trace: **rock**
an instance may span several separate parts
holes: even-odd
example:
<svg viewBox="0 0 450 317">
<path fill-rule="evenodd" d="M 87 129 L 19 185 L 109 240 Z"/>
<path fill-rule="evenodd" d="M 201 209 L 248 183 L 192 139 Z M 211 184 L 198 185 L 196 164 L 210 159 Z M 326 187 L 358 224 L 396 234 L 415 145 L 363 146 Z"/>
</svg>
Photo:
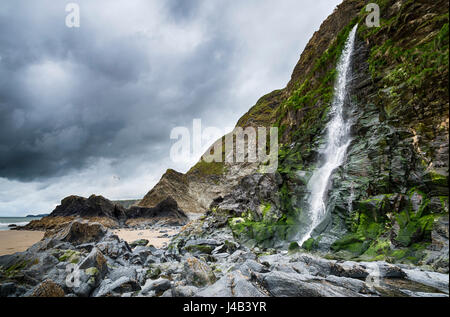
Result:
<svg viewBox="0 0 450 317">
<path fill-rule="evenodd" d="M 360 264 L 366 267 L 366 269 L 369 273 L 372 276 L 384 278 L 402 278 L 406 277 L 406 273 L 399 267 L 398 266 L 381 261 L 376 261 L 378 262 L 361 262 Z"/>
<path fill-rule="evenodd" d="M 326 281 L 327 281 L 333 284 L 353 291 L 357 293 L 362 293 L 366 294 L 372 292 L 366 284 L 366 283 L 360 280 L 352 278 L 344 277 L 340 277 L 332 275 L 326 277 Z"/>
<path fill-rule="evenodd" d="M 168 279 L 160 278 L 156 280 L 154 280 L 148 279 L 142 289 L 141 294 L 146 295 L 150 292 L 153 291 L 158 294 L 163 292 L 171 288 L 171 283 Z"/>
<path fill-rule="evenodd" d="M 433 272 L 429 272 L 421 271 L 417 269 L 407 270 L 409 269 L 403 269 L 406 274 L 406 278 L 409 280 L 432 287 L 441 291 L 447 294 L 449 293 L 449 275 L 440 273 Z"/>
<path fill-rule="evenodd" d="M 180 286 L 175 286 L 175 287 L 171 289 L 171 295 L 174 297 L 192 297 L 198 292 L 198 288 L 193 286 L 188 286 L 178 285 Z"/>
<path fill-rule="evenodd" d="M 108 256 L 113 259 L 116 259 L 123 255 L 124 258 L 124 255 L 131 252 L 131 249 L 127 242 L 119 239 L 120 238 L 116 235 L 108 234 L 105 238 L 100 241 L 102 242 L 97 243 L 96 246 L 102 253 Z"/>
<path fill-rule="evenodd" d="M 131 263 L 134 264 L 141 264 L 145 263 L 148 257 L 152 255 L 150 249 L 144 246 L 138 246 L 133 250 L 132 254 L 132 258 L 130 260 Z"/>
<path fill-rule="evenodd" d="M 448 294 L 436 293 L 417 292 L 415 292 L 408 290 L 401 290 L 403 293 L 410 297 L 448 297 L 450 296 Z"/>
<path fill-rule="evenodd" d="M 98 223 L 90 223 L 86 221 L 74 221 L 69 224 L 53 235 L 52 239 L 61 241 L 68 242 L 74 245 L 79 245 L 92 242 L 97 242 L 101 240 L 106 234 L 106 228 L 102 225 Z M 48 232 L 46 234 L 45 238 L 49 238 Z"/>
<path fill-rule="evenodd" d="M 283 259 L 283 256 L 280 254 L 273 254 L 271 255 L 267 255 L 259 257 L 259 261 L 264 265 L 269 268 L 276 264 L 280 263 Z"/>
<path fill-rule="evenodd" d="M 133 280 L 137 280 L 137 272 L 135 267 L 126 266 L 126 267 L 121 266 L 110 271 L 110 272 L 107 277 L 113 281 L 115 281 L 122 277 L 126 277 Z"/>
<path fill-rule="evenodd" d="M 244 262 L 249 259 L 254 260 L 256 260 L 257 257 L 256 256 L 254 253 L 242 250 L 237 250 L 232 254 L 230 255 L 229 260 L 231 262 L 236 263 L 240 263 Z"/>
<path fill-rule="evenodd" d="M 127 212 L 128 218 L 137 219 L 143 218 L 144 219 L 151 219 L 155 221 L 162 218 L 167 219 L 183 224 L 187 222 L 188 218 L 184 212 L 184 211 L 179 208 L 177 202 L 171 197 L 167 197 L 161 201 L 154 207 L 146 207 L 145 202 L 141 202 L 139 206 L 131 206 Z"/>
<path fill-rule="evenodd" d="M 10 282 L 6 283 L 0 284 L 0 297 L 6 297 L 10 296 L 15 295 L 17 288 L 15 283 Z"/>
<path fill-rule="evenodd" d="M 238 271 L 234 271 L 225 275 L 214 284 L 197 293 L 195 297 L 262 297 L 266 296 L 262 291 L 258 289 L 250 282 L 247 279 L 244 275 Z"/>
<path fill-rule="evenodd" d="M 246 261 L 239 267 L 239 271 L 244 275 L 248 277 L 250 277 L 253 273 L 257 272 L 258 273 L 265 273 L 269 272 L 269 271 L 266 266 L 263 265 L 253 260 L 250 259 Z"/>
<path fill-rule="evenodd" d="M 118 204 L 115 204 L 109 200 L 101 196 L 91 195 L 89 198 L 85 198 L 77 196 L 69 196 L 63 199 L 60 204 L 54 209 L 50 215 L 50 217 L 65 217 L 69 216 L 90 217 L 106 217 L 118 220 L 122 220 L 126 219 L 126 209 Z"/>
<path fill-rule="evenodd" d="M 55 283 L 51 280 L 45 280 L 45 281 L 38 285 L 33 291 L 31 295 L 31 297 L 62 297 L 66 296 L 64 291 L 59 285 Z"/>
<path fill-rule="evenodd" d="M 129 244 L 131 248 L 134 248 L 138 246 L 142 246 L 146 247 L 149 242 L 149 240 L 145 239 L 140 239 L 135 241 L 134 241 Z"/>
<path fill-rule="evenodd" d="M 214 283 L 217 280 L 212 270 L 205 262 L 194 257 L 189 257 L 185 260 L 183 272 L 187 283 L 200 287 Z"/>
<path fill-rule="evenodd" d="M 25 261 L 31 262 L 34 265 L 31 265 L 26 269 L 23 270 L 24 273 L 33 278 L 41 280 L 44 275 L 51 269 L 55 267 L 59 262 L 57 258 L 47 252 L 39 253 L 30 256 L 32 257 Z"/>
<path fill-rule="evenodd" d="M 99 288 L 95 290 L 93 296 L 97 297 L 112 296 L 116 293 L 123 294 L 121 293 L 133 292 L 141 290 L 140 285 L 134 280 L 128 277 L 124 276 L 113 282 L 108 279 L 103 281 Z"/>
<path fill-rule="evenodd" d="M 107 261 L 105 257 L 103 255 L 101 251 L 96 248 L 94 248 L 89 254 L 79 265 L 79 269 L 83 269 L 96 268 L 100 274 L 100 277 L 103 278 L 106 274 L 108 271 Z"/>
<path fill-rule="evenodd" d="M 339 263 L 335 263 L 335 264 L 331 266 L 331 274 L 334 275 L 342 277 L 356 278 L 360 278 L 365 279 L 369 274 L 365 266 L 361 265 L 358 264 L 354 262 L 347 261 L 345 262 Z"/>
<path fill-rule="evenodd" d="M 271 273 L 262 274 L 258 277 L 261 281 L 262 285 L 269 291 L 272 296 L 281 297 L 336 297 L 357 296 L 361 296 L 355 292 L 334 285 L 321 282 L 324 279 L 305 275 L 284 273 L 282 272 L 269 272 Z"/>
<path fill-rule="evenodd" d="M 222 253 L 228 253 L 230 254 L 237 250 L 239 248 L 239 244 L 236 243 L 232 241 L 225 240 L 224 244 L 221 245 L 215 248 L 211 253 L 214 255 Z"/>
</svg>

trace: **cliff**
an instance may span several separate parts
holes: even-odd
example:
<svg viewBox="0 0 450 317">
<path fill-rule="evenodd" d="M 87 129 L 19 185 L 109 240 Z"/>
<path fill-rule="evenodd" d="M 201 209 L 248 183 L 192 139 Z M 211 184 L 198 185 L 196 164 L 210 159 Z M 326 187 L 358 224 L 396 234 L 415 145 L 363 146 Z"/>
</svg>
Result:
<svg viewBox="0 0 450 317">
<path fill-rule="evenodd" d="M 314 231 L 311 238 L 302 247 L 313 252 L 328 253 L 329 257 L 364 260 L 383 259 L 389 261 L 428 265 L 437 270 L 448 272 L 448 167 L 449 110 L 448 85 L 448 3 L 444 1 L 378 1 L 381 13 L 381 27 L 368 28 L 365 23 L 367 1 L 346 0 L 324 22 L 305 48 L 286 88 L 275 91 L 265 96 L 239 120 L 238 126 L 273 125 L 280 128 L 279 168 L 276 174 L 260 176 L 255 166 L 241 172 L 236 186 L 227 186 L 229 170 L 240 165 L 209 166 L 201 162 L 185 175 L 188 184 L 201 181 L 205 174 L 197 171 L 212 171 L 223 190 L 215 199 L 205 187 L 205 194 L 213 204 L 208 209 L 208 216 L 215 220 L 214 230 L 226 225 L 240 241 L 265 248 L 287 248 L 291 242 L 296 243 L 299 231 L 309 214 L 306 202 L 310 193 L 308 180 L 322 158 L 326 125 L 330 118 L 330 108 L 337 71 L 336 66 L 351 28 L 358 24 L 344 116 L 351 119 L 351 141 L 343 164 L 334 171 L 326 192 L 327 216 Z"/>
</svg>

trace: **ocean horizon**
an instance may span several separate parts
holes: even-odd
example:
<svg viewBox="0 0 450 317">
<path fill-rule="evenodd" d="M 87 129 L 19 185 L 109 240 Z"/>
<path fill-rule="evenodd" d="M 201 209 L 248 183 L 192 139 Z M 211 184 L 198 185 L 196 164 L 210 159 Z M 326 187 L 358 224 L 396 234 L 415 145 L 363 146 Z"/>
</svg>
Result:
<svg viewBox="0 0 450 317">
<path fill-rule="evenodd" d="M 42 218 L 43 217 L 0 217 L 0 231 L 9 230 L 10 230 L 9 225 L 15 224 L 15 225 L 19 226 L 23 226 L 27 224 L 33 220 L 38 220 Z"/>
</svg>

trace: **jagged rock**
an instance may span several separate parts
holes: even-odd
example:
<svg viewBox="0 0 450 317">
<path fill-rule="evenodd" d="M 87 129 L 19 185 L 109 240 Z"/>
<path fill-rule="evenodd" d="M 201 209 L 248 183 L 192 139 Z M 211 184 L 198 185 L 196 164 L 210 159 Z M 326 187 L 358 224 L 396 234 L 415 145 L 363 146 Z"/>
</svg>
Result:
<svg viewBox="0 0 450 317">
<path fill-rule="evenodd" d="M 50 217 L 58 217 L 56 216 L 65 217 L 69 216 L 90 217 L 107 217 L 119 220 L 126 218 L 126 210 L 122 206 L 115 204 L 109 200 L 101 196 L 92 195 L 88 198 L 78 197 L 80 196 L 70 196 L 63 199 L 60 204 L 54 209 L 50 215 Z"/>
<path fill-rule="evenodd" d="M 31 297 L 64 297 L 65 293 L 63 289 L 57 284 L 50 280 L 46 280 L 40 284 L 35 288 L 31 294 Z"/>
<path fill-rule="evenodd" d="M 85 270 L 90 268 L 94 268 L 97 269 L 100 274 L 101 277 L 104 277 L 108 271 L 107 261 L 101 251 L 96 248 L 94 248 L 89 254 L 79 265 L 79 269 L 83 269 Z"/>
<path fill-rule="evenodd" d="M 98 223 L 90 223 L 86 221 L 73 221 L 59 231 L 55 233 L 47 232 L 44 238 L 51 238 L 54 240 L 59 241 L 68 242 L 74 245 L 78 245 L 93 242 L 98 242 L 106 235 L 107 231 L 105 227 Z"/>
<path fill-rule="evenodd" d="M 146 295 L 153 290 L 155 293 L 159 293 L 164 292 L 170 288 L 171 288 L 171 283 L 168 279 L 160 278 L 156 280 L 150 280 L 152 279 L 147 280 L 141 291 L 141 294 Z"/>
<path fill-rule="evenodd" d="M 117 259 L 119 256 L 124 255 L 131 252 L 131 249 L 127 242 L 122 240 L 116 235 L 108 234 L 105 238 L 101 240 L 101 242 L 96 244 L 96 247 L 104 254 L 112 258 L 113 259 Z"/>
<path fill-rule="evenodd" d="M 326 281 L 327 281 L 337 286 L 339 286 L 350 290 L 356 293 L 364 293 L 364 294 L 372 292 L 366 284 L 366 283 L 360 280 L 353 278 L 344 277 L 340 277 L 332 275 L 330 275 L 326 277 Z"/>
<path fill-rule="evenodd" d="M 239 271 L 235 271 L 227 274 L 220 279 L 214 284 L 204 289 L 196 294 L 196 297 L 263 297 L 267 296 L 262 291 L 257 288 L 243 275 Z"/>
<path fill-rule="evenodd" d="M 130 207 L 127 213 L 128 218 L 149 218 L 153 219 L 160 218 L 168 218 L 179 221 L 181 223 L 185 223 L 188 219 L 184 211 L 179 208 L 177 202 L 171 197 L 167 197 L 166 199 L 160 202 L 154 207 L 150 208 L 146 207 L 134 206 Z"/>
<path fill-rule="evenodd" d="M 198 288 L 194 286 L 188 286 L 178 285 L 180 286 L 175 286 L 175 287 L 171 289 L 171 295 L 174 297 L 192 297 L 198 292 Z"/>
<path fill-rule="evenodd" d="M 120 294 L 128 292 L 132 292 L 141 290 L 141 288 L 137 281 L 125 276 L 120 277 L 120 278 L 113 282 L 109 279 L 103 280 L 99 288 L 94 291 L 93 296 L 96 297 L 113 296 L 116 294 Z"/>
<path fill-rule="evenodd" d="M 15 295 L 17 288 L 15 284 L 16 283 L 8 282 L 6 283 L 4 283 L 0 284 L 0 297 L 6 297 L 10 296 Z"/>
<path fill-rule="evenodd" d="M 130 247 L 133 248 L 134 248 L 138 246 L 147 246 L 147 245 L 149 242 L 149 240 L 145 239 L 141 239 L 134 241 L 129 244 Z"/>
<path fill-rule="evenodd" d="M 260 274 L 259 277 L 262 285 L 269 291 L 272 296 L 283 297 L 330 297 L 361 296 L 357 293 L 347 289 L 322 282 L 324 278 L 320 278 L 306 275 L 278 272 L 272 272 L 264 274 Z"/>
<path fill-rule="evenodd" d="M 435 272 L 426 272 L 415 269 L 412 270 L 404 269 L 404 271 L 406 274 L 406 278 L 412 281 L 416 282 L 433 287 L 447 294 L 449 293 L 449 275 Z"/>
<path fill-rule="evenodd" d="M 112 280 L 113 281 L 115 281 L 124 276 L 128 278 L 133 280 L 137 280 L 137 274 L 136 267 L 130 267 L 128 266 L 124 267 L 122 266 L 111 270 L 109 274 L 108 273 L 108 278 Z"/>
<path fill-rule="evenodd" d="M 211 284 L 215 282 L 216 278 L 212 270 L 205 262 L 194 257 L 189 257 L 185 259 L 184 266 L 184 273 L 187 284 L 188 283 L 199 287 Z"/>
</svg>

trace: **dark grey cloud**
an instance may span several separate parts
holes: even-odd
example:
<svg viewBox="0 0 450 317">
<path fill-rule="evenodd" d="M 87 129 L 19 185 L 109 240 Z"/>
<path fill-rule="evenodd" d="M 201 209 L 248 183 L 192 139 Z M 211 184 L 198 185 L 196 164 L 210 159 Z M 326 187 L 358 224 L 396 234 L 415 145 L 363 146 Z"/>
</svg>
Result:
<svg viewBox="0 0 450 317">
<path fill-rule="evenodd" d="M 47 207 L 67 194 L 84 193 L 89 190 L 119 198 L 140 197 L 159 179 L 161 171 L 171 166 L 184 171 L 190 166 L 178 166 L 169 161 L 170 131 L 175 126 L 191 126 L 193 118 L 202 118 L 204 126 L 213 125 L 222 128 L 232 126 L 262 94 L 285 86 L 304 46 L 325 17 L 332 12 L 339 0 L 296 1 L 251 0 L 241 1 L 214 0 L 164 1 L 124 0 L 118 1 L 96 0 L 79 0 L 81 11 L 81 28 L 72 30 L 65 26 L 65 3 L 46 0 L 1 0 L 0 9 L 0 213 L 24 208 L 23 198 L 12 199 L 14 189 L 32 194 L 35 204 L 39 195 Z M 123 183 L 109 183 L 113 176 Z"/>
</svg>

